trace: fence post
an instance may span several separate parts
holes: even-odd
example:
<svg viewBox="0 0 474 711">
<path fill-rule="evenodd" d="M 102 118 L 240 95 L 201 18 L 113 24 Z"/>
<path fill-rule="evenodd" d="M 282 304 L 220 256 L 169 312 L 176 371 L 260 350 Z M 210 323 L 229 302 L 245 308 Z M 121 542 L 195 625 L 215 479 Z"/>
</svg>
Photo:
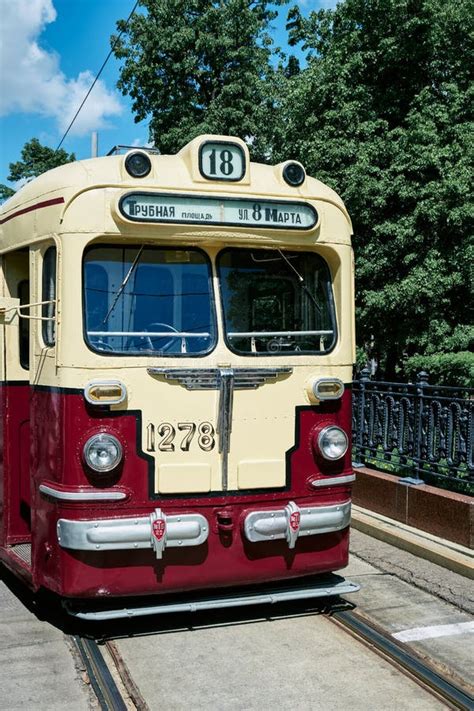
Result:
<svg viewBox="0 0 474 711">
<path fill-rule="evenodd" d="M 424 389 L 428 384 L 429 375 L 424 370 L 417 374 L 416 384 L 414 410 L 414 448 L 413 446 L 416 467 L 415 470 L 416 477 L 405 477 L 398 480 L 402 483 L 414 485 L 421 485 L 425 482 L 420 478 L 419 473 L 420 463 L 422 459 L 423 439 L 423 425 L 424 403 Z"/>
<path fill-rule="evenodd" d="M 366 366 L 361 371 L 359 379 L 359 393 L 356 416 L 356 453 L 357 461 L 353 462 L 353 467 L 361 467 L 365 465 L 365 457 L 363 454 L 363 444 L 365 427 L 364 423 L 366 392 L 366 383 L 370 382 L 371 378 L 371 370 Z"/>
</svg>

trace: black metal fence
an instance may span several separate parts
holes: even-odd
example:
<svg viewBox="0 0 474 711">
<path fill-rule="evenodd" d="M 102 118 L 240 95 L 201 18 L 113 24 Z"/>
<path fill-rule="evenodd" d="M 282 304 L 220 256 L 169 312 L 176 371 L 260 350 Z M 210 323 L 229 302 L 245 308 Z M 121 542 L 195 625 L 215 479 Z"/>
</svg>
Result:
<svg viewBox="0 0 474 711">
<path fill-rule="evenodd" d="M 427 372 L 420 372 L 414 384 L 371 381 L 369 369 L 364 369 L 353 385 L 353 456 L 356 462 L 442 486 L 474 494 L 474 388 L 460 388 L 429 385 Z"/>
</svg>

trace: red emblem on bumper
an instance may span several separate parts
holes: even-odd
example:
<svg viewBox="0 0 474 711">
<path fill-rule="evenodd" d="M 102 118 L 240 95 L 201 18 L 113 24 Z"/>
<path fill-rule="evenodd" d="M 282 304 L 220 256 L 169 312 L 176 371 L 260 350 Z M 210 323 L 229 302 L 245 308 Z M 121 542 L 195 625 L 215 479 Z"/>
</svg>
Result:
<svg viewBox="0 0 474 711">
<path fill-rule="evenodd" d="M 166 528 L 165 519 L 157 519 L 153 521 L 152 527 L 152 531 L 153 535 L 158 541 L 162 540 L 165 533 Z"/>
<path fill-rule="evenodd" d="M 297 512 L 293 512 L 290 516 L 290 520 L 289 522 L 291 529 L 295 532 L 299 530 L 300 526 L 300 513 L 298 510 Z"/>
</svg>

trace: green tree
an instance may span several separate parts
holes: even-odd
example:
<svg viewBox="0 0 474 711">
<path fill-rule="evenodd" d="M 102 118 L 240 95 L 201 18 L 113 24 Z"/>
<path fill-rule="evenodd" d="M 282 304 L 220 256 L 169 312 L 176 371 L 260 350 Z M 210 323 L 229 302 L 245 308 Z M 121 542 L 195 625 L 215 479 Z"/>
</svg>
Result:
<svg viewBox="0 0 474 711">
<path fill-rule="evenodd" d="M 279 125 L 286 127 L 277 137 L 276 153 L 282 158 L 292 155 L 342 194 L 353 219 L 357 270 L 358 342 L 380 362 L 381 374 L 392 379 L 413 369 L 404 367 L 409 359 L 419 367 L 439 353 L 459 353 L 454 376 L 458 375 L 460 358 L 465 364 L 464 373 L 472 372 L 472 355 L 467 352 L 474 342 L 469 309 L 474 251 L 472 237 L 473 206 L 471 201 L 473 156 L 472 87 L 469 59 L 472 54 L 473 16 L 470 0 L 347 0 L 338 4 L 334 11 L 319 11 L 304 19 L 296 7 L 289 12 L 290 41 L 308 50 L 308 68 L 287 78 Z"/>
<path fill-rule="evenodd" d="M 0 184 L 0 202 L 4 201 L 15 194 L 15 190 L 4 184 Z"/>
<path fill-rule="evenodd" d="M 221 133 L 252 139 L 253 156 L 265 156 L 268 150 L 268 130 L 274 103 L 272 93 L 271 39 L 268 33 L 269 25 L 276 14 L 273 8 L 288 0 L 274 0 L 271 4 L 266 0 L 139 0 L 146 13 L 136 13 L 127 24 L 122 20 L 117 23 L 117 29 L 123 33 L 121 39 L 111 38 L 116 57 L 123 61 L 118 87 L 132 98 L 136 122 L 149 118 L 150 138 L 163 153 L 174 153 L 200 133 Z"/>
<path fill-rule="evenodd" d="M 56 150 L 42 145 L 37 138 L 33 138 L 23 146 L 21 153 L 21 160 L 14 163 L 9 164 L 10 173 L 7 177 L 8 181 L 16 182 L 33 178 L 51 169 L 76 160 L 74 153 L 69 154 L 63 149 Z M 0 188 L 0 200 L 4 200 L 16 193 L 14 189 L 1 183 Z"/>
</svg>

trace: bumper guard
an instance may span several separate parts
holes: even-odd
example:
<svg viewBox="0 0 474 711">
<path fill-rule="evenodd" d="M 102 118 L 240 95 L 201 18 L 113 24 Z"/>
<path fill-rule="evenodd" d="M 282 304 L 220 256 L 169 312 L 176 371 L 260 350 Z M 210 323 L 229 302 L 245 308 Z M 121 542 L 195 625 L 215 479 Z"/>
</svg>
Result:
<svg viewBox="0 0 474 711">
<path fill-rule="evenodd" d="M 204 516 L 196 514 L 165 515 L 160 509 L 156 509 L 150 516 L 141 517 L 79 521 L 59 519 L 57 526 L 58 541 L 62 548 L 91 551 L 142 549 L 154 549 L 157 558 L 161 558 L 164 548 L 194 546 L 202 544 L 207 540 L 209 531 L 208 523 Z"/>
<path fill-rule="evenodd" d="M 290 549 L 294 548 L 298 537 L 335 532 L 345 528 L 350 524 L 351 508 L 351 502 L 349 501 L 340 504 L 325 506 L 298 507 L 296 503 L 292 501 L 284 508 L 253 511 L 247 515 L 244 525 L 245 536 L 251 542 L 258 542 L 285 539 Z"/>
</svg>

